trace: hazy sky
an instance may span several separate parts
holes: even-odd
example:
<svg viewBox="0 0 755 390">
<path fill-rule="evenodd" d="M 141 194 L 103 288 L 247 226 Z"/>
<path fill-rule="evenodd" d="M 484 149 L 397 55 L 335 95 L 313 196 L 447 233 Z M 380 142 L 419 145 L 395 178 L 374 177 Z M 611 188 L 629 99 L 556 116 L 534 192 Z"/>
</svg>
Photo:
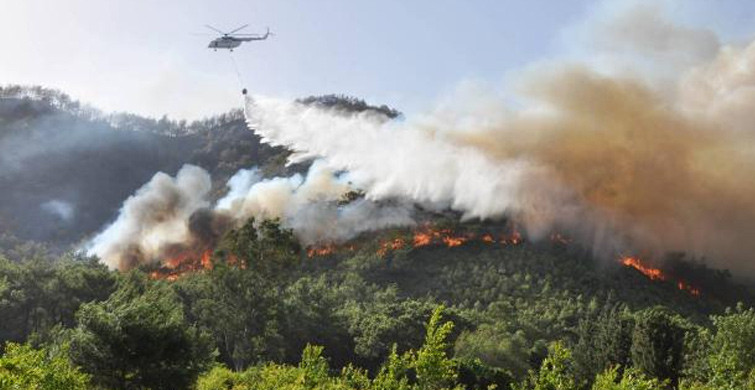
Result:
<svg viewBox="0 0 755 390">
<path fill-rule="evenodd" d="M 464 80 L 482 80 L 493 84 L 502 83 L 507 73 L 537 60 L 563 54 L 569 46 L 564 34 L 613 2 L 586 0 L 476 0 L 472 1 L 410 0 L 359 1 L 355 0 L 228 0 L 222 1 L 188 0 L 161 1 L 145 0 L 0 0 L 0 84 L 37 84 L 57 88 L 107 111 L 128 111 L 149 115 L 191 119 L 225 111 L 240 104 L 240 87 L 228 52 L 206 49 L 210 37 L 191 34 L 210 32 L 202 26 L 208 23 L 226 31 L 246 23 L 252 24 L 245 32 L 263 32 L 267 25 L 278 35 L 267 41 L 245 44 L 234 52 L 244 78 L 244 85 L 254 93 L 288 97 L 341 92 L 410 111 L 422 109 Z M 710 27 L 725 36 L 740 37 L 749 34 L 755 21 L 755 2 L 748 0 L 680 0 L 671 10 L 681 19 Z"/>
</svg>

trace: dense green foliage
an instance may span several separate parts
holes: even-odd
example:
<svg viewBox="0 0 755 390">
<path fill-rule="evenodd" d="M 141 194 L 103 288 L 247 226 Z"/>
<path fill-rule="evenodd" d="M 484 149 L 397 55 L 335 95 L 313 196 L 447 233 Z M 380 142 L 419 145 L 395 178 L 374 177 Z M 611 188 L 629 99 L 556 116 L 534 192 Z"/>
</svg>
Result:
<svg viewBox="0 0 755 390">
<path fill-rule="evenodd" d="M 82 305 L 77 316 L 78 326 L 69 333 L 71 360 L 93 375 L 94 382 L 106 388 L 122 388 L 135 387 L 157 389 L 187 388 L 198 374 L 208 367 L 212 357 L 212 346 L 208 336 L 186 322 L 178 297 L 171 287 L 163 283 L 151 284 L 140 274 L 130 274 L 122 281 L 122 286 L 104 302 L 93 302 Z"/>
<path fill-rule="evenodd" d="M 9 342 L 5 347 L 5 353 L 0 358 L 0 389 L 58 390 L 83 390 L 89 388 L 89 377 L 71 364 L 65 356 L 59 353 L 54 355 L 49 351 L 44 349 L 38 350 L 26 345 L 21 345 Z"/>
<path fill-rule="evenodd" d="M 376 253 L 381 241 L 401 237 L 411 243 L 407 231 L 395 230 L 358 238 L 354 249 L 310 259 L 288 231 L 274 221 L 252 221 L 225 234 L 213 254 L 213 268 L 183 275 L 174 281 L 153 279 L 154 265 L 122 273 L 108 270 L 95 259 L 60 254 L 66 246 L 97 230 L 114 215 L 123 200 L 158 170 L 174 173 L 184 162 L 200 165 L 221 182 L 241 168 L 257 164 L 265 175 L 277 175 L 299 169 L 283 167 L 287 151 L 265 145 L 247 129 L 239 111 L 191 123 L 149 119 L 127 114 L 104 115 L 57 92 L 38 88 L 11 87 L 0 90 L 7 97 L 0 102 L 0 162 L 0 268 L 0 389 L 343 389 L 420 390 L 433 389 L 610 390 L 681 389 L 688 390 L 755 389 L 755 311 L 747 288 L 733 285 L 727 271 L 712 270 L 680 254 L 671 254 L 665 264 L 669 271 L 703 291 L 699 297 L 678 289 L 674 282 L 652 281 L 633 269 L 600 262 L 574 248 L 556 244 L 490 245 L 475 241 L 453 249 L 440 245 L 394 250 L 383 256 Z M 361 112 L 393 118 L 400 113 L 340 95 L 304 98 L 300 102 L 348 113 Z M 50 213 L 53 199 L 73 206 L 72 215 Z M 490 224 L 466 223 L 468 229 L 490 229 Z M 363 195 L 355 191 L 343 197 L 344 204 Z M 42 239 L 46 245 L 34 244 L 27 239 Z"/>
<path fill-rule="evenodd" d="M 453 327 L 453 322 L 441 323 L 442 307 L 437 307 L 434 311 L 427 324 L 424 344 L 417 350 L 410 350 L 399 355 L 394 347 L 384 363 L 374 377 L 370 378 L 367 372 L 350 365 L 342 368 L 339 375 L 332 375 L 328 361 L 322 356 L 323 348 L 309 345 L 305 348 L 298 366 L 282 365 L 273 363 L 252 367 L 242 372 L 234 372 L 222 367 L 217 367 L 199 379 L 197 386 L 198 390 L 233 389 L 237 390 L 310 389 L 354 389 L 415 390 L 437 390 L 463 387 L 458 384 L 458 366 L 447 354 L 447 339 Z"/>
<path fill-rule="evenodd" d="M 308 259 L 292 234 L 273 221 L 252 221 L 224 236 L 214 254 L 214 268 L 184 275 L 173 281 L 151 279 L 151 267 L 124 273 L 109 271 L 92 259 L 69 256 L 53 260 L 40 257 L 18 261 L 0 260 L 0 341 L 29 342 L 25 347 L 9 344 L 6 359 L 44 359 L 29 381 L 55 374 L 45 367 L 68 365 L 70 377 L 93 388 L 212 389 L 334 388 L 339 389 L 485 389 L 495 385 L 500 389 L 742 389 L 755 384 L 755 313 L 742 289 L 723 282 L 717 291 L 696 297 L 665 282 L 650 281 L 631 268 L 611 267 L 558 246 L 493 246 L 477 242 L 454 248 L 435 246 L 399 249 L 381 257 L 375 253 L 380 240 L 405 234 L 399 231 L 359 239 L 357 250 Z M 724 298 L 732 296 L 746 302 L 737 306 Z"/>
<path fill-rule="evenodd" d="M 0 256 L 0 342 L 12 341 L 22 342 L 30 338 L 47 338 L 48 334 L 57 326 L 70 327 L 75 325 L 75 315 L 81 304 L 87 302 L 106 299 L 114 290 L 117 276 L 95 260 L 69 256 L 53 261 L 40 258 L 32 258 L 20 263 L 12 262 Z"/>
</svg>

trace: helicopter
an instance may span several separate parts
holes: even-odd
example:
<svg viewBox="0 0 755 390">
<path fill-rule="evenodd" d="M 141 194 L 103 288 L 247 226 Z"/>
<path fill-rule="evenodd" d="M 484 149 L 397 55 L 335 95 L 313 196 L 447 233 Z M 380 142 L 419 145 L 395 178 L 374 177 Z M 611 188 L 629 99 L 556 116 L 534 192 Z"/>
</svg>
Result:
<svg viewBox="0 0 755 390">
<path fill-rule="evenodd" d="M 223 35 L 222 36 L 213 40 L 209 43 L 208 47 L 217 51 L 217 49 L 227 49 L 231 51 L 245 42 L 261 40 L 265 40 L 272 34 L 268 28 L 265 34 L 237 34 L 237 32 L 247 27 L 248 23 L 227 33 L 209 25 L 204 26 Z"/>
</svg>

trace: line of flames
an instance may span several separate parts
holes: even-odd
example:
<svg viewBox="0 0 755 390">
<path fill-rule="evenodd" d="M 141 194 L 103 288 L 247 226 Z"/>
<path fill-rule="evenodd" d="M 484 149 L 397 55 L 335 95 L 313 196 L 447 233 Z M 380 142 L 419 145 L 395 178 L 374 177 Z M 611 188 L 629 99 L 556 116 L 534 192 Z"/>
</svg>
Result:
<svg viewBox="0 0 755 390">
<path fill-rule="evenodd" d="M 197 249 L 187 249 L 164 260 L 160 268 L 149 273 L 150 278 L 155 279 L 174 281 L 186 274 L 201 271 L 213 269 L 213 249 L 195 250 Z M 230 265 L 239 267 L 243 269 L 246 268 L 246 263 L 242 260 L 240 261 L 234 254 L 229 254 L 225 261 Z"/>
<path fill-rule="evenodd" d="M 199 250 L 195 249 L 187 249 L 169 257 L 163 261 L 161 268 L 150 273 L 151 279 L 162 279 L 170 281 L 175 281 L 182 275 L 186 273 L 199 271 L 206 269 L 212 269 L 213 265 L 212 260 L 212 249 Z"/>
<path fill-rule="evenodd" d="M 380 247 L 377 252 L 380 257 L 384 256 L 389 252 L 409 247 L 416 248 L 432 245 L 443 245 L 449 248 L 461 246 L 469 242 L 475 241 L 482 242 L 487 244 L 516 245 L 522 242 L 522 235 L 516 230 L 509 234 L 504 234 L 497 238 L 491 233 L 478 234 L 471 232 L 461 233 L 457 233 L 450 229 L 436 229 L 429 227 L 425 227 L 414 232 L 410 238 L 399 237 L 389 241 L 381 243 Z"/>
<path fill-rule="evenodd" d="M 457 233 L 450 229 L 438 229 L 426 226 L 408 235 L 386 240 L 381 242 L 376 252 L 378 256 L 384 257 L 391 252 L 407 248 L 417 248 L 435 245 L 441 245 L 451 248 L 460 246 L 470 242 L 480 242 L 486 244 L 517 245 L 523 242 L 521 234 L 515 230 L 508 234 L 501 234 L 497 236 L 491 233 L 478 234 L 473 232 Z M 213 268 L 212 255 L 212 249 L 197 250 L 193 249 L 188 249 L 166 259 L 161 268 L 150 273 L 150 278 L 174 281 L 185 274 Z M 636 270 L 651 280 L 658 281 L 673 282 L 679 290 L 685 291 L 694 296 L 699 296 L 702 291 L 683 280 L 670 276 L 662 270 L 648 265 L 638 257 L 625 256 L 618 259 L 622 265 Z M 340 245 L 331 243 L 307 248 L 306 254 L 309 258 L 328 256 L 338 252 L 352 252 L 357 249 L 354 244 Z M 553 233 L 550 237 L 551 242 L 564 245 L 568 245 L 572 240 L 559 233 Z M 227 259 L 228 264 L 246 268 L 244 263 L 231 254 Z"/>
<path fill-rule="evenodd" d="M 652 267 L 646 264 L 640 258 L 629 256 L 625 256 L 620 259 L 620 262 L 625 266 L 633 268 L 652 280 L 673 282 L 679 290 L 685 291 L 694 296 L 699 296 L 701 293 L 700 289 L 693 286 L 683 280 L 671 276 L 665 273 L 661 269 Z"/>
<path fill-rule="evenodd" d="M 406 248 L 416 248 L 434 245 L 442 245 L 450 248 L 460 246 L 473 241 L 489 244 L 514 245 L 521 243 L 523 241 L 520 232 L 514 231 L 509 234 L 504 234 L 497 237 L 491 233 L 479 234 L 468 232 L 462 234 L 457 233 L 450 229 L 436 229 L 427 226 L 413 232 L 409 235 L 382 241 L 377 249 L 376 254 L 382 257 L 386 256 L 388 253 Z M 339 252 L 353 251 L 357 248 L 353 245 L 338 245 L 330 243 L 322 245 L 312 246 L 307 249 L 307 257 L 318 257 L 327 256 Z"/>
</svg>

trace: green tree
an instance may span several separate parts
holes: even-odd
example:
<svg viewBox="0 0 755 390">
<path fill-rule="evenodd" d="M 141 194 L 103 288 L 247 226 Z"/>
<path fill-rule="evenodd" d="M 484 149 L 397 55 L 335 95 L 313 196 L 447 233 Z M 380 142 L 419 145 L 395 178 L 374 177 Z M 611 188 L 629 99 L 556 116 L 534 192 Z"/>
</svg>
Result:
<svg viewBox="0 0 755 390">
<path fill-rule="evenodd" d="M 457 363 L 447 356 L 448 344 L 448 337 L 453 328 L 453 322 L 441 323 L 443 307 L 437 307 L 427 324 L 425 343 L 418 351 L 411 350 L 399 355 L 394 348 L 374 379 L 370 381 L 365 371 L 350 366 L 344 367 L 339 375 L 332 375 L 328 362 L 322 355 L 323 348 L 309 345 L 305 348 L 298 366 L 285 365 L 270 363 L 251 367 L 241 373 L 235 373 L 223 368 L 215 368 L 198 379 L 197 390 L 215 390 L 222 389 L 245 390 L 270 390 L 287 389 L 291 390 L 320 389 L 409 390 L 462 389 L 458 382 Z"/>
<path fill-rule="evenodd" d="M 511 385 L 515 383 L 515 379 L 510 372 L 499 368 L 486 365 L 478 359 L 472 360 L 455 358 L 458 362 L 458 380 L 464 388 L 473 389 L 510 389 Z"/>
<path fill-rule="evenodd" d="M 0 256 L 0 333 L 0 342 L 9 341 L 23 342 L 33 333 L 38 338 L 44 338 L 51 329 L 58 325 L 73 327 L 76 311 L 82 303 L 100 301 L 106 299 L 114 289 L 115 275 L 95 259 L 72 256 L 66 256 L 53 262 L 43 259 L 35 259 L 14 263 Z"/>
<path fill-rule="evenodd" d="M 289 276 L 288 270 L 300 263 L 301 255 L 301 248 L 297 240 L 293 235 L 292 230 L 281 228 L 279 219 L 258 221 L 252 218 L 241 227 L 228 233 L 223 239 L 222 247 L 227 248 L 244 262 L 247 267 L 272 278 L 285 278 Z"/>
<path fill-rule="evenodd" d="M 71 346 L 69 353 L 74 362 L 91 374 L 95 383 L 108 388 L 127 389 L 137 388 L 166 389 L 179 389 L 188 388 L 213 359 L 210 340 L 207 336 L 185 321 L 181 304 L 171 287 L 163 282 L 149 282 L 141 273 L 131 272 L 121 280 L 118 290 L 107 300 L 101 303 L 84 304 L 77 315 L 78 325 L 70 334 Z"/>
<path fill-rule="evenodd" d="M 386 357 L 394 343 L 401 341 L 402 350 L 421 347 L 423 340 L 422 335 L 426 325 L 426 320 L 433 311 L 435 304 L 426 300 L 406 299 L 401 299 L 395 286 L 381 290 L 377 290 L 371 298 L 358 301 L 352 300 L 346 303 L 340 313 L 347 318 L 348 330 L 354 339 L 356 355 L 368 364 L 370 368 L 377 367 Z"/>
<path fill-rule="evenodd" d="M 56 390 L 84 390 L 89 388 L 89 377 L 71 364 L 65 355 L 51 355 L 46 349 L 33 349 L 32 346 L 9 343 L 5 347 L 5 352 L 0 358 L 0 389 Z"/>
<path fill-rule="evenodd" d="M 397 348 L 394 344 L 386 361 L 381 367 L 372 384 L 375 389 L 384 390 L 410 390 L 416 388 L 409 382 L 408 373 L 412 365 L 413 354 L 408 353 L 400 355 L 397 352 Z"/>
<path fill-rule="evenodd" d="M 712 317 L 715 333 L 712 338 L 709 352 L 708 363 L 710 371 L 708 383 L 716 389 L 748 389 L 755 388 L 755 310 L 751 308 L 745 309 L 740 303 L 735 310 L 728 309 L 724 315 Z"/>
<path fill-rule="evenodd" d="M 548 355 L 542 363 L 538 372 L 531 372 L 530 376 L 526 381 L 516 388 L 518 390 L 578 390 L 579 386 L 576 382 L 575 378 L 571 351 L 560 343 L 552 344 Z"/>
<path fill-rule="evenodd" d="M 647 375 L 661 379 L 669 379 L 671 384 L 675 387 L 678 382 L 682 365 L 685 332 L 677 319 L 664 308 L 652 308 L 637 314 L 637 318 L 632 337 L 631 357 L 634 366 Z"/>
<path fill-rule="evenodd" d="M 176 284 L 177 289 L 183 300 L 189 320 L 211 335 L 218 349 L 220 359 L 234 369 L 240 371 L 252 364 L 268 360 L 281 360 L 284 356 L 284 340 L 280 333 L 282 309 L 282 292 L 283 286 L 253 270 L 220 264 L 206 274 L 194 275 Z"/>
<path fill-rule="evenodd" d="M 591 382 L 597 374 L 611 367 L 625 367 L 630 364 L 632 340 L 634 321 L 630 314 L 620 305 L 608 305 L 596 316 L 588 315 L 580 321 L 576 331 L 578 339 L 573 352 L 576 373 L 580 381 Z"/>
<path fill-rule="evenodd" d="M 530 367 L 528 361 L 530 356 L 529 345 L 524 333 L 519 331 L 512 334 L 498 325 L 483 324 L 472 332 L 463 332 L 456 341 L 455 348 L 455 356 L 460 359 L 472 360 L 479 359 L 486 365 L 501 368 L 510 372 L 519 380 L 523 379 Z"/>
<path fill-rule="evenodd" d="M 347 318 L 342 312 L 346 302 L 354 298 L 338 282 L 329 282 L 326 274 L 316 278 L 306 276 L 287 286 L 283 293 L 282 301 L 281 326 L 280 333 L 285 339 L 285 361 L 293 362 L 308 343 L 326 346 L 326 353 L 332 364 L 337 367 L 342 367 L 355 360 L 354 351 L 354 341 L 348 331 Z"/>
<path fill-rule="evenodd" d="M 643 374 L 635 369 L 624 370 L 620 370 L 617 365 L 597 375 L 591 389 L 594 390 L 666 390 L 669 383 L 660 381 L 655 378 L 648 378 Z"/>
<path fill-rule="evenodd" d="M 447 351 L 449 347 L 447 340 L 451 333 L 454 326 L 453 322 L 440 323 L 444 307 L 439 305 L 434 311 L 427 324 L 425 340 L 423 345 L 417 352 L 413 367 L 416 371 L 417 383 L 422 390 L 435 390 L 448 388 L 452 388 L 458 377 L 457 366 L 447 355 Z"/>
</svg>

